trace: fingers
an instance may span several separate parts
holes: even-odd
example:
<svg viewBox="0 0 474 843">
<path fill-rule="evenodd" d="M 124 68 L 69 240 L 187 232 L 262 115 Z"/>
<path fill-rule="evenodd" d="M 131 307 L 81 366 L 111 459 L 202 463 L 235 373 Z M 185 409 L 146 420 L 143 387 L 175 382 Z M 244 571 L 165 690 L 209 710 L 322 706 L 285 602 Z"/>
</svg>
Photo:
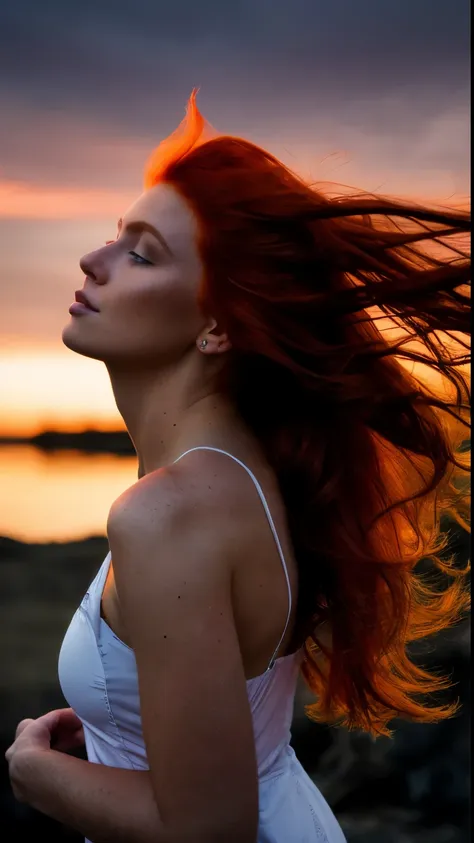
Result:
<svg viewBox="0 0 474 843">
<path fill-rule="evenodd" d="M 50 711 L 36 719 L 28 718 L 23 720 L 18 724 L 15 735 L 15 740 L 17 740 L 27 727 L 36 724 L 41 734 L 45 729 L 52 738 L 52 743 L 57 750 L 64 751 L 73 748 L 78 748 L 84 744 L 84 736 L 82 722 L 72 708 L 64 708 Z"/>
<path fill-rule="evenodd" d="M 37 719 L 42 722 L 52 731 L 57 729 L 60 730 L 64 729 L 71 730 L 78 728 L 82 728 L 82 722 L 80 719 L 71 708 L 51 710 Z"/>
<path fill-rule="evenodd" d="M 51 722 L 56 723 L 57 727 L 72 729 L 82 727 L 82 722 L 72 708 L 55 709 L 42 716 L 40 719 L 45 719 L 47 723 Z"/>
<path fill-rule="evenodd" d="M 57 739 L 52 741 L 51 748 L 60 752 L 67 752 L 84 746 L 85 741 L 83 729 L 82 728 Z"/>
<path fill-rule="evenodd" d="M 15 739 L 19 737 L 26 727 L 35 722 L 40 722 L 49 728 L 50 730 L 56 726 L 59 720 L 62 710 L 58 709 L 50 712 L 37 718 L 28 718 L 21 720 L 16 729 Z M 70 708 L 65 711 L 72 711 Z"/>
<path fill-rule="evenodd" d="M 82 722 L 72 708 L 67 708 L 59 710 L 59 721 L 60 725 L 70 728 L 82 728 Z"/>
<path fill-rule="evenodd" d="M 17 739 L 25 729 L 29 725 L 34 722 L 35 722 L 34 719 L 28 718 L 21 721 L 20 722 L 17 727 L 15 735 L 15 739 Z"/>
<path fill-rule="evenodd" d="M 42 724 L 44 726 L 51 732 L 57 727 L 60 721 L 61 713 L 62 709 L 56 709 L 58 710 L 53 710 L 37 718 L 37 722 Z"/>
<path fill-rule="evenodd" d="M 14 756 L 16 751 L 22 749 L 46 749 L 50 747 L 51 737 L 51 733 L 45 722 L 43 722 L 39 719 L 34 719 L 28 718 L 21 721 L 17 727 L 14 741 L 5 756 L 9 763 Z"/>
</svg>

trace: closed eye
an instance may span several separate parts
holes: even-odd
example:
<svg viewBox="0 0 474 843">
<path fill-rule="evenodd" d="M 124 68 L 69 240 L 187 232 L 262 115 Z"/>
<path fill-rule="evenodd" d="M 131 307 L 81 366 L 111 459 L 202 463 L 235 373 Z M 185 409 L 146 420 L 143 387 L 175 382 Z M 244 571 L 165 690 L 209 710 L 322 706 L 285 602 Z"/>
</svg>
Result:
<svg viewBox="0 0 474 843">
<path fill-rule="evenodd" d="M 133 257 L 134 262 L 141 264 L 146 264 L 151 265 L 151 262 L 139 255 L 135 252 L 130 250 L 129 255 Z"/>
<path fill-rule="evenodd" d="M 152 262 L 144 258 L 134 251 L 130 251 L 129 254 L 134 259 L 133 262 L 143 265 L 152 265 Z M 105 241 L 105 245 L 110 245 L 116 242 L 116 240 Z"/>
</svg>

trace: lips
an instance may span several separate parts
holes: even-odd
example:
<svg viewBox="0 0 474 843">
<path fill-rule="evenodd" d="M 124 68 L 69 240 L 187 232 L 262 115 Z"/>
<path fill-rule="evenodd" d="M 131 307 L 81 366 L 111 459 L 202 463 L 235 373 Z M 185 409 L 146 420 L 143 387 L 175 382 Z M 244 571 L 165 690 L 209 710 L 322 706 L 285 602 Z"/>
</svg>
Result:
<svg viewBox="0 0 474 843">
<path fill-rule="evenodd" d="M 83 290 L 79 290 L 75 292 L 75 301 L 83 304 L 90 309 L 96 312 L 99 312 L 99 309 L 92 303 Z"/>
</svg>

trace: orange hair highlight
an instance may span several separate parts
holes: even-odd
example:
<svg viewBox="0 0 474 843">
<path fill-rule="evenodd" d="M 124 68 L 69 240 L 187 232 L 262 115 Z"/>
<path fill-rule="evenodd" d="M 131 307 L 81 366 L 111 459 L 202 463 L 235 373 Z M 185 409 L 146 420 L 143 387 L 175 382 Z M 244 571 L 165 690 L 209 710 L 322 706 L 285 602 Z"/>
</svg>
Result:
<svg viewBox="0 0 474 843">
<path fill-rule="evenodd" d="M 467 454 L 461 452 L 470 404 L 470 390 L 465 368 L 469 361 L 470 311 L 470 251 L 465 242 L 470 230 L 470 213 L 419 205 L 367 194 L 328 196 L 300 179 L 273 156 L 246 140 L 222 135 L 203 141 L 204 122 L 192 93 L 184 122 L 150 157 L 144 182 L 147 189 L 161 180 L 174 185 L 190 203 L 200 220 L 200 247 L 206 270 L 199 301 L 228 334 L 233 346 L 223 373 L 223 386 L 231 392 L 243 417 L 260 441 L 281 485 L 300 574 L 297 630 L 306 652 L 302 672 L 317 700 L 306 709 L 311 719 L 389 735 L 388 724 L 396 715 L 425 723 L 453 716 L 458 704 L 433 704 L 426 696 L 450 688 L 450 681 L 416 665 L 409 653 L 410 643 L 454 625 L 470 607 L 464 571 L 459 571 L 449 553 L 449 536 L 441 533 L 441 516 L 452 515 L 465 529 L 469 492 L 461 478 L 468 469 Z M 419 364 L 440 376 L 451 392 L 442 394 L 408 371 L 402 360 Z M 381 317 L 400 331 L 390 340 L 379 324 Z M 322 632 L 330 629 L 330 644 Z"/>
<path fill-rule="evenodd" d="M 162 141 L 151 154 L 145 166 L 144 188 L 148 189 L 158 182 L 162 180 L 168 166 L 175 164 L 200 144 L 205 142 L 206 136 L 210 135 L 211 126 L 204 119 L 197 107 L 196 99 L 199 88 L 194 88 L 190 96 L 187 104 L 185 116 L 174 132 Z"/>
</svg>

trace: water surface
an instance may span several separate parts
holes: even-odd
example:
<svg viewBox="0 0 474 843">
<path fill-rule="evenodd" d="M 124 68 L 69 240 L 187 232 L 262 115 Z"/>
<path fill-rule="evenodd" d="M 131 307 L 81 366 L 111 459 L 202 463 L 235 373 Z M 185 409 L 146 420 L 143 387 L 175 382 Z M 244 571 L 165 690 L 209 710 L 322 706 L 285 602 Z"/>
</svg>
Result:
<svg viewBox="0 0 474 843">
<path fill-rule="evenodd" d="M 65 451 L 47 452 L 29 445 L 0 446 L 0 535 L 27 542 L 41 542 L 78 540 L 93 535 L 105 535 L 107 518 L 111 504 L 122 492 L 136 481 L 138 476 L 138 462 L 135 456 L 117 456 L 110 454 L 90 454 L 77 451 Z"/>
</svg>

